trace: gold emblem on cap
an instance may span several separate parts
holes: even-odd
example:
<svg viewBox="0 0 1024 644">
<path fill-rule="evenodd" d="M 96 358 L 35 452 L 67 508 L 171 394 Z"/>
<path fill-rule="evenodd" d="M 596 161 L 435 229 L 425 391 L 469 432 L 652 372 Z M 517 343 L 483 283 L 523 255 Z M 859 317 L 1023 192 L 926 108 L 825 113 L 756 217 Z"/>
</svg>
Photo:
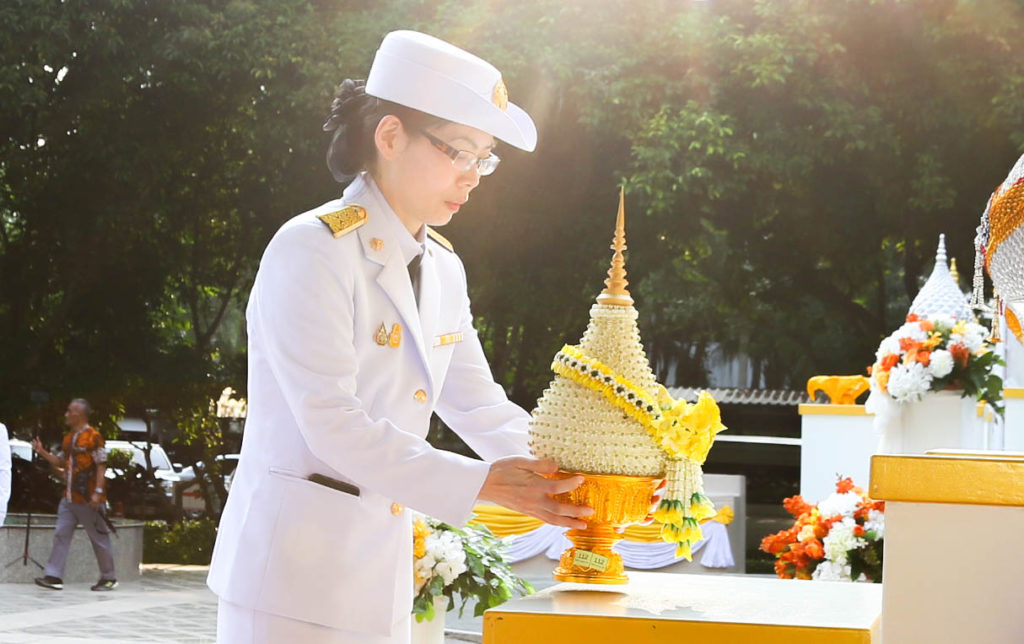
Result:
<svg viewBox="0 0 1024 644">
<path fill-rule="evenodd" d="M 384 244 L 383 240 L 375 237 L 370 240 L 370 244 L 371 248 L 375 251 L 379 251 L 383 248 Z"/>
<path fill-rule="evenodd" d="M 499 78 L 493 90 L 492 97 L 492 103 L 503 111 L 507 111 L 508 101 L 508 92 L 503 80 Z"/>
<path fill-rule="evenodd" d="M 367 210 L 358 204 L 352 204 L 340 210 L 317 216 L 331 231 L 335 238 L 340 237 L 356 229 L 367 221 Z"/>
<path fill-rule="evenodd" d="M 376 343 L 381 346 L 386 346 L 389 341 L 389 335 L 386 327 L 384 323 L 382 322 L 374 337 Z"/>
</svg>

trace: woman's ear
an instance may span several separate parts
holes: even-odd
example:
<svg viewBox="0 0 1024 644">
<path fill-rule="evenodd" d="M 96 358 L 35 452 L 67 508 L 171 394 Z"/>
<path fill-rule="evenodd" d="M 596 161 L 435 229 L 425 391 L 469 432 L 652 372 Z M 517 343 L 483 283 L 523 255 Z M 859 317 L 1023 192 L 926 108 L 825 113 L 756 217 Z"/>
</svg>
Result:
<svg viewBox="0 0 1024 644">
<path fill-rule="evenodd" d="M 381 119 L 376 128 L 374 135 L 374 141 L 379 154 L 382 159 L 391 161 L 404 149 L 408 141 L 408 135 L 401 120 L 394 115 L 388 114 Z"/>
</svg>

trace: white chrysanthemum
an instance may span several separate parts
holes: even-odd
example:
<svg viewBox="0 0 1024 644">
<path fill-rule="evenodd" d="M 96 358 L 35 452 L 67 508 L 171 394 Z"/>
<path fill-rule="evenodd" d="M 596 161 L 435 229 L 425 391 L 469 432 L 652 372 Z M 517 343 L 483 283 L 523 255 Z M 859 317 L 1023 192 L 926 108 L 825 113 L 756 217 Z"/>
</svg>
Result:
<svg viewBox="0 0 1024 644">
<path fill-rule="evenodd" d="M 415 576 L 418 582 L 417 585 L 417 592 L 432 576 L 433 567 L 437 561 L 427 555 L 423 557 L 415 560 L 414 564 Z"/>
<path fill-rule="evenodd" d="M 895 337 L 898 341 L 899 338 L 909 338 L 918 341 L 925 341 L 928 337 L 929 333 L 921 328 L 921 322 L 907 322 L 900 327 L 891 337 Z"/>
<path fill-rule="evenodd" d="M 930 387 L 932 378 L 924 366 L 918 362 L 913 362 L 909 364 L 898 364 L 890 372 L 887 388 L 890 395 L 899 402 L 920 401 Z"/>
<path fill-rule="evenodd" d="M 946 314 L 938 314 L 930 317 L 929 319 L 935 326 L 935 330 L 941 332 L 948 332 L 953 327 L 956 322 L 955 318 Z"/>
<path fill-rule="evenodd" d="M 445 545 L 436 532 L 428 536 L 425 542 L 426 552 L 426 556 L 436 561 L 443 560 L 445 555 Z"/>
<path fill-rule="evenodd" d="M 899 340 L 894 334 L 882 340 L 876 353 L 876 361 L 879 362 L 886 356 L 890 354 L 899 354 L 901 350 L 900 347 Z"/>
<path fill-rule="evenodd" d="M 954 360 L 950 352 L 944 349 L 940 349 L 932 352 L 930 356 L 930 363 L 928 367 L 929 374 L 934 378 L 941 378 L 946 376 L 952 371 L 954 364 Z"/>
<path fill-rule="evenodd" d="M 460 574 L 466 570 L 466 566 L 462 563 L 457 564 L 454 562 L 444 561 L 438 563 L 435 568 L 435 572 L 442 577 L 445 586 L 450 585 Z"/>
<path fill-rule="evenodd" d="M 864 525 L 865 531 L 870 532 L 874 532 L 878 541 L 884 539 L 885 529 L 885 521 L 884 512 L 876 510 L 870 510 Z"/>
<path fill-rule="evenodd" d="M 419 578 L 428 580 L 435 575 L 441 576 L 445 586 L 449 585 L 460 575 L 468 569 L 465 563 L 466 555 L 460 537 L 453 532 L 436 530 L 425 538 L 424 544 L 426 551 L 423 557 L 416 560 L 414 564 L 415 570 Z"/>
<path fill-rule="evenodd" d="M 846 517 L 840 522 L 834 524 L 822 542 L 826 559 L 841 564 L 847 564 L 849 560 L 848 553 L 866 545 L 866 541 L 855 536 L 852 532 L 857 523 L 850 517 Z"/>
<path fill-rule="evenodd" d="M 949 340 L 949 346 L 960 344 L 967 348 L 969 352 L 973 355 L 979 352 L 984 346 L 984 337 L 980 335 L 969 332 L 963 333 L 955 333 L 950 335 Z"/>
<path fill-rule="evenodd" d="M 824 581 L 851 581 L 851 566 L 848 564 L 841 564 L 827 560 L 823 560 L 818 565 L 812 575 L 812 579 Z"/>
<path fill-rule="evenodd" d="M 818 508 L 823 518 L 828 518 L 837 515 L 848 517 L 852 516 L 858 507 L 861 501 L 861 496 L 856 493 L 851 491 L 843 494 L 837 493 L 832 493 L 829 497 L 818 503 Z"/>
<path fill-rule="evenodd" d="M 973 323 L 968 323 L 965 333 L 965 344 L 973 355 L 985 349 L 986 341 L 988 335 L 988 331 L 980 325 Z"/>
</svg>

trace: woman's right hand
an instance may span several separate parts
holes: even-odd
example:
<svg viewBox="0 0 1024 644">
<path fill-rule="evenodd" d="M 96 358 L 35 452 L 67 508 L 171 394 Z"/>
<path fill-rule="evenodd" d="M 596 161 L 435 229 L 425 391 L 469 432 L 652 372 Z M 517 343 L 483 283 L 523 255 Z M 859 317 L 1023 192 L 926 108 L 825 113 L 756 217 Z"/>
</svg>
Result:
<svg viewBox="0 0 1024 644">
<path fill-rule="evenodd" d="M 489 501 L 510 509 L 532 516 L 553 525 L 585 530 L 587 524 L 579 518 L 593 515 L 592 508 L 556 501 L 551 496 L 571 491 L 580 485 L 584 479 L 579 475 L 563 479 L 549 479 L 542 475 L 555 473 L 559 468 L 553 460 L 514 456 L 501 459 L 492 463 L 487 477 L 478 495 L 478 500 Z"/>
</svg>

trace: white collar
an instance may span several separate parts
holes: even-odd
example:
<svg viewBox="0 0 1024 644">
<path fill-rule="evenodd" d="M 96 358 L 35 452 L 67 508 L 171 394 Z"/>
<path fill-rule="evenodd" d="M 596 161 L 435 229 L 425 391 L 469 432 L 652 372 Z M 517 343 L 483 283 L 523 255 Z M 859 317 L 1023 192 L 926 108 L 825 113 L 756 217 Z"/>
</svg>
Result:
<svg viewBox="0 0 1024 644">
<path fill-rule="evenodd" d="M 363 170 L 344 191 L 344 199 L 358 201 L 355 196 L 360 192 L 364 192 L 369 199 L 375 202 L 370 209 L 372 217 L 379 215 L 386 224 L 385 228 L 386 234 L 398 245 L 405 265 L 424 252 L 426 241 L 426 225 L 422 226 L 416 236 L 411 235 L 385 198 L 371 175 Z"/>
</svg>

